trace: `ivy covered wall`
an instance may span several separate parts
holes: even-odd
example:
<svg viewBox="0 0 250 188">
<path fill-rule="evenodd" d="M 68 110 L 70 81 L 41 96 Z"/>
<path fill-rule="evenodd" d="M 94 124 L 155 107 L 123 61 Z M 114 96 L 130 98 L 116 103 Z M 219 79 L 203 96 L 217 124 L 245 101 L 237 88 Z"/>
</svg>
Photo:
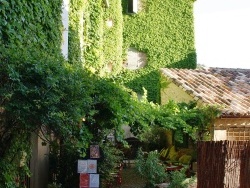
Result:
<svg viewBox="0 0 250 188">
<path fill-rule="evenodd" d="M 103 17 L 104 11 L 103 7 L 102 0 L 98 0 L 94 1 L 88 1 L 85 8 L 86 8 L 84 14 L 84 24 L 85 22 L 84 29 L 84 42 L 85 44 L 83 54 L 84 52 L 84 63 L 85 67 L 89 69 L 96 74 L 100 74 L 104 67 L 104 63 L 103 42 Z"/>
<path fill-rule="evenodd" d="M 123 30 L 123 22 L 121 1 L 113 0 L 109 0 L 108 3 L 109 6 L 105 5 L 104 0 L 89 1 L 71 0 L 70 5 L 70 21 L 69 44 L 69 59 L 74 62 L 81 60 L 84 66 L 91 71 L 100 76 L 108 76 L 112 71 L 112 75 L 116 74 L 120 72 L 122 67 L 122 50 L 123 38 L 122 34 Z"/>
<path fill-rule="evenodd" d="M 106 5 L 104 0 L 90 1 L 71 0 L 70 7 L 70 24 L 69 41 L 70 47 L 69 52 L 70 60 L 81 60 L 86 68 L 100 76 L 112 76 L 118 82 L 124 84 L 139 94 L 143 94 L 143 86 L 148 92 L 148 97 L 149 101 L 160 102 L 160 97 L 159 68 L 165 67 L 184 68 L 196 68 L 196 56 L 194 44 L 193 0 L 139 0 L 139 10 L 137 14 L 127 14 L 128 0 L 109 0 L 109 6 Z M 123 64 L 126 60 L 127 51 L 129 47 L 133 47 L 147 55 L 147 65 L 142 69 L 133 71 L 124 69 Z"/>
<path fill-rule="evenodd" d="M 69 26 L 68 45 L 69 45 L 68 50 L 68 55 L 69 61 L 73 63 L 80 62 L 83 60 L 83 48 L 84 42 L 83 44 L 84 18 L 83 20 L 84 14 L 84 6 L 86 6 L 87 2 L 86 0 L 70 0 L 69 11 Z"/>
<path fill-rule="evenodd" d="M 1 87 L 5 86 L 5 95 L 8 100 L 0 103 L 14 107 L 7 112 L 16 115 L 14 119 L 19 120 L 17 126 L 28 135 L 26 139 L 13 122 L 13 129 L 17 134 L 13 142 L 18 143 L 8 156 L 0 162 L 0 167 L 5 171 L 0 178 L 0 183 L 12 182 L 9 187 L 14 187 L 16 176 L 29 174 L 28 168 L 20 169 L 18 163 L 9 166 L 9 159 L 12 154 L 18 158 L 22 157 L 22 150 L 30 151 L 28 144 L 30 131 L 37 128 L 32 126 L 46 125 L 64 138 L 64 143 L 74 152 L 78 149 L 82 152 L 87 148 L 92 136 L 85 126 L 96 122 L 105 129 L 116 128 L 125 122 L 131 125 L 133 133 L 139 133 L 146 126 L 160 124 L 167 128 L 188 128 L 184 131 L 192 133 L 193 129 L 184 121 L 180 121 L 181 116 L 176 116 L 170 110 L 176 108 L 170 105 L 161 109 L 156 105 L 146 102 L 138 101 L 136 97 L 130 100 L 131 90 L 120 87 L 104 79 L 100 80 L 98 76 L 113 76 L 119 83 L 123 83 L 141 94 L 144 86 L 148 91 L 148 99 L 154 101 L 159 101 L 159 67 L 173 67 L 192 68 L 196 67 L 193 31 L 193 2 L 186 0 L 141 0 L 141 11 L 135 15 L 127 15 L 126 10 L 126 0 L 109 0 L 109 6 L 105 5 L 105 0 L 70 0 L 69 19 L 69 61 L 71 65 L 59 58 L 55 52 L 59 52 L 62 38 L 61 29 L 61 0 L 48 1 L 28 0 L 0 0 L 0 45 L 16 47 L 17 51 L 9 51 L 3 48 L 1 55 L 2 72 Z M 126 52 L 129 47 L 133 47 L 147 54 L 148 59 L 147 66 L 141 70 L 131 71 L 123 70 L 123 62 L 126 58 Z M 88 69 L 96 74 L 90 76 L 77 63 L 83 64 Z M 79 120 L 86 116 L 88 120 L 79 125 Z M 13 97 L 12 91 L 23 97 Z M 122 135 L 122 129 L 115 131 Z M 23 54 L 21 48 L 27 48 Z M 23 74 L 19 74 L 20 70 L 23 70 Z M 70 177 L 73 173 L 67 173 Z M 64 163 L 61 168 L 65 169 Z M 11 142 L 2 142 L 8 144 Z"/>
<path fill-rule="evenodd" d="M 119 73 L 123 67 L 122 66 L 123 60 L 122 56 L 123 38 L 123 19 L 121 1 L 119 0 L 109 0 L 109 4 L 110 4 L 109 8 L 106 8 L 104 12 L 104 23 L 105 21 L 104 28 L 104 50 L 103 48 L 105 63 L 112 72 L 112 75 L 115 75 Z M 112 23 L 112 26 L 107 25 Z"/>
<path fill-rule="evenodd" d="M 129 47 L 134 47 L 138 50 L 147 53 L 147 63 L 146 67 L 140 70 L 132 71 L 125 71 L 119 80 L 124 82 L 126 86 L 130 87 L 138 93 L 142 93 L 142 87 L 145 87 L 148 91 L 148 99 L 159 103 L 159 86 L 159 74 L 158 69 L 163 67 L 186 68 L 196 68 L 196 56 L 194 44 L 194 35 L 193 2 L 192 0 L 140 0 L 139 12 L 136 14 L 127 14 L 128 0 L 123 1 L 124 25 L 124 31 L 123 35 L 124 39 L 124 54 Z"/>
<path fill-rule="evenodd" d="M 54 1 L 45 0 L 41 1 L 37 0 L 17 0 L 0 0 L 0 44 L 11 47 L 24 48 L 26 47 L 31 48 L 35 48 L 49 52 L 53 53 L 56 51 L 60 50 L 61 46 L 62 35 L 61 32 L 62 28 L 61 17 L 61 10 L 62 0 L 52 0 Z"/>
<path fill-rule="evenodd" d="M 47 95 L 53 101 L 49 106 L 51 108 L 56 103 L 52 95 L 48 95 L 47 91 L 58 91 L 58 87 L 54 89 L 62 76 L 58 77 L 58 69 L 64 63 L 61 55 L 62 33 L 62 20 L 61 16 L 62 10 L 62 0 L 5 0 L 1 0 L 0 3 L 0 104 L 1 114 L 5 121 L 0 124 L 0 187 L 12 188 L 17 187 L 25 187 L 24 182 L 25 176 L 31 176 L 31 187 L 35 182 L 41 186 L 46 186 L 46 173 L 38 176 L 34 175 L 34 170 L 31 174 L 27 161 L 29 161 L 32 153 L 35 161 L 37 151 L 31 151 L 30 135 L 38 130 L 40 124 L 47 124 L 44 122 L 36 122 L 37 118 L 42 116 L 41 106 L 48 105 L 45 99 Z M 42 173 L 44 168 L 39 168 L 46 163 L 36 164 L 36 170 Z M 38 116 L 35 109 L 40 108 Z M 37 105 L 37 101 L 41 101 L 42 105 Z M 30 120 L 34 122 L 30 124 L 26 122 Z M 38 90 L 40 97 L 35 94 Z M 51 118 L 44 118 L 46 122 Z M 8 76 L 9 70 L 12 76 Z M 44 87 L 47 83 L 49 88 Z M 45 113 L 50 114 L 48 109 Z M 33 141 L 32 145 L 37 146 Z M 48 79 L 45 83 L 43 79 Z M 27 117 L 28 114 L 32 116 Z M 32 166 L 32 159 L 30 163 Z M 28 107 L 24 104 L 28 104 Z M 41 157 L 47 157 L 43 155 Z"/>
<path fill-rule="evenodd" d="M 116 77 L 117 81 L 124 84 L 139 93 L 143 93 L 143 86 L 148 92 L 148 99 L 151 101 L 159 102 L 159 74 L 158 69 L 162 67 L 191 68 L 196 68 L 196 56 L 194 44 L 193 11 L 193 0 L 140 0 L 139 10 L 138 14 L 127 14 L 127 4 L 128 0 L 109 0 L 109 6 L 106 6 L 103 0 L 90 1 L 84 0 L 70 0 L 69 45 L 69 58 L 70 62 L 82 62 L 90 70 L 98 75 L 103 76 L 111 75 Z M 32 46 L 52 53 L 59 50 L 61 45 L 61 0 L 50 1 L 46 0 L 41 2 L 37 0 L 32 1 L 24 0 L 17 1 L 11 0 L 2 0 L 0 3 L 0 43 L 13 46 Z M 123 63 L 126 59 L 126 54 L 129 47 L 133 47 L 147 54 L 147 64 L 145 68 L 135 71 L 123 70 Z"/>
</svg>

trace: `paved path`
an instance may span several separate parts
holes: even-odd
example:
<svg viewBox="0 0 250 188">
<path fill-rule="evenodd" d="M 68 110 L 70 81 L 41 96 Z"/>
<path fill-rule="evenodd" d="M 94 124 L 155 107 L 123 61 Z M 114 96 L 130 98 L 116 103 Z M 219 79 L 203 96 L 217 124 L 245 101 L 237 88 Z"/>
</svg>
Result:
<svg viewBox="0 0 250 188">
<path fill-rule="evenodd" d="M 143 180 L 135 170 L 133 167 L 126 167 L 128 168 L 124 168 L 122 172 L 122 183 L 120 187 L 118 188 L 144 188 L 145 186 L 145 180 Z M 188 188 L 197 188 L 197 186 L 196 181 L 195 183 L 189 186 Z"/>
<path fill-rule="evenodd" d="M 124 168 L 122 172 L 122 183 L 121 188 L 143 188 L 145 185 L 145 181 L 143 180 L 142 179 L 135 170 L 134 168 L 130 167 L 126 168 Z"/>
</svg>

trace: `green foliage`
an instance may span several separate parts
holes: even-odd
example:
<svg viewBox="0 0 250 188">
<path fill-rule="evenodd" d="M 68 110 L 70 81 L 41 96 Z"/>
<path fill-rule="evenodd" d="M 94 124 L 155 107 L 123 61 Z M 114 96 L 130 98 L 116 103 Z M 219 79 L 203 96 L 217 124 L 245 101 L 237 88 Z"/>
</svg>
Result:
<svg viewBox="0 0 250 188">
<path fill-rule="evenodd" d="M 6 135 L 0 135 L 1 136 L 1 140 L 9 142 L 7 143 L 2 143 L 1 141 L 0 158 L 0 186 L 2 187 L 11 188 L 15 187 L 22 186 L 24 181 L 25 175 L 29 176 L 31 175 L 27 164 L 30 158 L 30 153 L 31 153 L 29 145 L 30 143 L 30 136 L 26 133 L 24 131 L 20 131 L 20 129 L 15 132 L 10 133 L 11 139 L 10 138 L 6 139 Z"/>
<path fill-rule="evenodd" d="M 83 56 L 83 45 L 84 47 L 83 40 L 84 29 L 83 28 L 84 22 L 83 18 L 84 14 L 84 6 L 88 7 L 87 6 L 87 2 L 82 0 L 70 0 L 69 13 L 69 26 L 68 45 L 68 58 L 71 63 L 75 63 L 82 62 L 84 57 Z"/>
<path fill-rule="evenodd" d="M 132 71 L 128 70 L 124 70 L 120 75 L 115 78 L 117 82 L 119 82 L 123 83 L 126 87 L 130 88 L 137 93 L 141 95 L 143 94 L 143 88 L 145 88 L 148 92 L 148 100 L 150 101 L 159 103 L 160 99 L 160 84 L 159 82 L 160 74 L 158 70 L 154 70 L 148 67 L 141 69 Z"/>
<path fill-rule="evenodd" d="M 104 46 L 103 50 L 104 56 L 104 62 L 106 66 L 110 66 L 112 69 L 112 75 L 115 75 L 120 72 L 123 67 L 122 66 L 123 58 L 122 60 L 123 32 L 123 21 L 122 10 L 121 1 L 117 0 L 109 0 L 109 2 L 110 6 L 104 10 L 104 14 L 103 21 L 105 22 L 104 29 Z M 107 21 L 112 21 L 113 25 L 110 28 L 107 24 Z"/>
<path fill-rule="evenodd" d="M 182 0 L 174 1 L 170 0 L 166 1 L 162 0 L 144 0 L 141 2 L 142 6 L 141 11 L 135 15 L 124 15 L 124 41 L 126 47 L 132 46 L 137 48 L 139 50 L 147 53 L 149 59 L 148 64 L 150 67 L 159 68 L 169 66 L 183 68 L 195 68 L 195 60 L 193 55 L 194 51 L 193 9 L 193 1 Z"/>
<path fill-rule="evenodd" d="M 194 181 L 194 177 L 187 179 L 186 174 L 186 170 L 187 170 L 186 168 L 182 168 L 180 171 L 176 171 L 172 172 L 170 176 L 170 180 L 171 180 L 169 185 L 168 188 L 188 188 L 190 184 L 192 184 Z"/>
<path fill-rule="evenodd" d="M 122 50 L 123 38 L 122 34 L 123 30 L 123 22 L 121 2 L 120 1 L 112 0 L 109 1 L 109 8 L 105 7 L 102 0 L 94 1 L 89 1 L 71 0 L 70 10 L 69 47 L 69 60 L 73 63 L 80 62 L 84 62 L 84 66 L 92 72 L 98 75 L 103 76 L 107 76 L 110 74 L 115 75 L 121 71 L 122 67 Z M 108 21 L 112 21 L 112 25 L 110 28 L 107 23 Z"/>
<path fill-rule="evenodd" d="M 57 80 L 64 75 L 66 68 L 59 57 L 52 58 L 49 56 L 60 53 L 62 24 L 61 22 L 62 0 L 48 1 L 34 1 L 22 0 L 18 1 L 10 0 L 11 1 L 2 0 L 0 3 L 0 52 L 0 106 L 4 113 L 1 113 L 0 132 L 0 187 L 24 187 L 24 175 L 30 176 L 29 169 L 27 163 L 31 155 L 30 146 L 30 135 L 44 125 L 48 127 L 55 125 L 54 130 L 58 130 L 58 125 L 61 120 L 59 116 L 63 116 L 66 112 L 58 111 L 59 102 L 63 98 L 60 94 L 60 84 L 65 85 Z M 34 50 L 29 52 L 28 48 Z"/>
<path fill-rule="evenodd" d="M 211 139 L 210 133 L 213 126 L 213 124 L 216 118 L 221 114 L 221 110 L 219 106 L 212 106 L 207 105 L 199 106 L 194 102 L 190 102 L 189 104 L 183 103 L 179 104 L 179 105 L 183 110 L 182 115 L 181 113 L 181 118 L 195 129 L 195 131 L 192 135 L 193 138 L 196 138 L 196 140 L 200 140 Z"/>
<path fill-rule="evenodd" d="M 103 39 L 103 29 L 104 25 L 103 20 L 103 15 L 102 0 L 99 0 L 95 1 L 89 1 L 87 4 L 87 8 L 85 9 L 86 13 L 84 19 L 85 19 L 84 36 L 84 44 L 85 42 L 84 51 L 84 62 L 86 67 L 93 72 L 100 75 L 103 68 L 104 68 Z"/>
<path fill-rule="evenodd" d="M 186 68 L 196 68 L 196 57 L 194 43 L 193 8 L 193 1 L 179 0 L 175 1 L 169 0 L 144 0 L 140 2 L 140 9 L 138 14 L 128 15 L 127 12 L 127 1 L 123 1 L 124 25 L 124 30 L 123 34 L 124 40 L 124 54 L 126 54 L 127 49 L 130 47 L 134 47 L 140 51 L 147 54 L 147 65 L 144 69 L 136 71 L 126 71 L 119 80 L 124 82 L 125 85 L 137 92 L 142 93 L 141 87 L 145 87 L 148 91 L 149 101 L 159 102 L 159 76 L 158 69 L 163 67 Z"/>
<path fill-rule="evenodd" d="M 172 102 L 166 105 L 160 106 L 156 104 L 150 103 L 146 100 L 146 92 L 139 100 L 136 94 L 120 85 L 113 83 L 108 80 L 102 79 L 90 74 L 76 64 L 71 64 L 64 62 L 61 56 L 57 56 L 51 57 L 46 54 L 32 50 L 17 50 L 2 48 L 3 52 L 0 57 L 0 87 L 1 99 L 0 104 L 4 111 L 5 122 L 1 131 L 1 146 L 0 150 L 2 175 L 0 179 L 3 185 L 11 184 L 16 176 L 21 177 L 28 173 L 27 166 L 24 166 L 18 175 L 12 172 L 11 177 L 9 171 L 15 171 L 18 167 L 17 163 L 11 163 L 12 160 L 19 157 L 23 151 L 27 153 L 27 158 L 30 158 L 30 149 L 28 143 L 30 134 L 35 132 L 44 128 L 51 130 L 60 141 L 60 147 L 51 141 L 49 146 L 54 147 L 50 156 L 54 156 L 59 169 L 58 179 L 59 183 L 74 182 L 74 176 L 75 168 L 71 165 L 77 158 L 86 156 L 86 150 L 91 142 L 99 142 L 115 129 L 117 140 L 122 140 L 123 132 L 120 125 L 129 124 L 133 133 L 136 135 L 142 133 L 151 126 L 159 126 L 167 129 L 180 130 L 192 135 L 197 131 L 197 124 L 203 130 L 204 126 L 208 125 L 207 121 L 212 117 L 213 111 L 203 114 L 193 105 L 190 106 L 178 105 Z M 72 173 L 64 173 L 65 162 L 70 165 L 66 168 Z M 49 136 L 45 134 L 45 139 Z M 81 121 L 84 117 L 85 121 Z"/>
<path fill-rule="evenodd" d="M 81 158 L 81 152 L 78 152 L 79 147 L 74 147 L 73 145 L 74 143 L 70 144 L 61 140 L 57 147 L 55 143 L 53 143 L 54 145 L 50 144 L 51 148 L 51 150 L 49 155 L 49 159 L 50 165 L 49 163 L 50 172 L 49 170 L 50 181 L 48 182 L 53 183 L 58 185 L 62 185 L 62 187 L 66 188 L 75 187 L 78 185 L 79 181 L 79 175 L 77 172 L 77 160 Z M 81 149 L 85 149 L 85 153 L 86 153 L 87 147 L 86 145 L 86 147 Z M 86 139 L 85 139 L 88 144 L 90 141 Z"/>
<path fill-rule="evenodd" d="M 81 119 L 86 115 L 92 103 L 91 94 L 93 85 L 89 76 L 82 68 L 64 62 L 61 56 L 57 56 L 51 57 L 44 53 L 33 50 L 20 50 L 1 48 L 2 54 L 0 54 L 0 105 L 4 110 L 4 122 L 1 126 L 0 135 L 1 138 L 0 143 L 0 162 L 3 169 L 1 175 L 5 177 L 1 177 L 1 185 L 11 183 L 16 174 L 12 173 L 14 177 L 6 177 L 3 174 L 9 174 L 9 170 L 18 171 L 16 163 L 11 163 L 13 159 L 17 157 L 21 151 L 26 152 L 29 159 L 30 155 L 29 135 L 45 128 L 49 131 L 52 131 L 58 139 L 63 140 L 64 147 L 74 147 L 76 151 L 80 150 L 83 152 L 87 148 L 91 135 L 81 123 Z M 23 178 L 27 171 L 22 171 L 24 174 L 18 176 Z M 44 135 L 47 142 L 46 138 L 50 135 Z M 23 148 L 24 144 L 28 147 Z M 7 165 L 9 166 L 6 170 Z"/>
<path fill-rule="evenodd" d="M 109 1 L 109 8 L 105 7 L 102 0 L 94 1 L 89 1 L 85 3 L 78 6 L 79 1 L 76 0 L 71 2 L 73 7 L 71 13 L 70 26 L 71 24 L 71 32 L 70 36 L 74 36 L 78 35 L 78 42 L 70 42 L 70 55 L 71 59 L 76 59 L 75 54 L 79 49 L 79 45 L 81 46 L 82 51 L 81 53 L 85 54 L 83 58 L 85 67 L 96 74 L 102 76 L 107 76 L 110 74 L 117 74 L 121 70 L 122 66 L 122 44 L 123 42 L 122 37 L 123 27 L 122 9 L 120 1 L 112 0 Z M 83 22 L 81 19 L 84 19 L 84 26 L 83 31 L 82 30 L 80 22 Z M 107 25 L 107 21 L 112 21 L 112 26 L 110 27 Z M 82 15 L 82 11 L 84 11 L 84 18 L 78 15 Z M 81 42 L 82 40 L 82 44 L 78 44 L 80 39 Z M 83 39 L 81 39 L 81 34 L 83 35 Z"/>
<path fill-rule="evenodd" d="M 143 94 L 143 86 L 148 92 L 148 97 L 149 101 L 160 102 L 160 93 L 159 74 L 158 69 L 163 67 L 192 68 L 196 68 L 196 56 L 194 46 L 193 15 L 193 2 L 184 0 L 172 1 L 165 1 L 159 0 L 155 1 L 149 0 L 143 0 L 141 3 L 142 10 L 136 15 L 126 15 L 127 1 L 122 1 L 123 7 L 123 21 L 121 16 L 122 10 L 120 1 L 110 0 L 108 9 L 101 0 L 84 2 L 77 0 L 71 0 L 70 23 L 70 44 L 69 57 L 72 62 L 83 61 L 86 68 L 92 72 L 101 76 L 116 76 L 117 82 L 123 83 L 128 87 L 132 89 L 139 94 Z M 134 47 L 147 54 L 148 60 L 146 68 L 135 71 L 125 71 L 121 74 L 119 74 L 123 68 L 122 57 L 124 58 L 128 47 Z M 106 21 L 112 21 L 114 26 L 110 27 L 106 25 Z"/>
<path fill-rule="evenodd" d="M 178 104 L 180 111 L 176 116 L 176 118 L 179 118 L 179 125 L 177 130 L 174 135 L 176 140 L 182 143 L 183 134 L 186 133 L 194 140 L 196 141 L 198 140 L 202 140 L 204 135 L 206 134 L 210 134 L 213 123 L 220 113 L 220 111 L 219 107 L 215 106 L 198 106 L 196 102 L 191 102 L 187 104 L 186 103 L 182 103 Z"/>
<path fill-rule="evenodd" d="M 57 57 L 53 58 L 41 53 L 31 50 L 33 51 L 18 52 L 12 53 L 14 52 L 7 53 L 1 56 L 1 95 L 2 97 L 1 104 L 5 109 L 7 113 L 11 113 L 12 119 L 18 119 L 23 126 L 32 130 L 36 130 L 37 126 L 45 125 L 50 128 L 53 127 L 55 133 L 57 133 L 57 127 L 64 125 L 70 128 L 74 124 L 78 124 L 79 120 L 84 116 L 91 100 L 89 94 L 91 91 L 91 84 L 89 81 L 85 81 L 88 75 L 81 70 L 81 69 L 63 62 L 62 57 Z M 73 124 L 72 119 L 76 121 Z M 64 134 L 68 134 L 67 130 Z M 81 107 L 82 104 L 86 105 Z"/>
<path fill-rule="evenodd" d="M 139 101 L 135 93 L 121 85 L 113 83 L 106 79 L 98 79 L 95 83 L 95 91 L 92 96 L 93 98 L 93 105 L 90 111 L 90 118 L 87 115 L 85 125 L 90 128 L 91 132 L 95 135 L 95 140 L 92 141 L 98 142 L 110 133 L 105 131 L 106 129 L 111 130 L 115 130 L 116 135 L 118 140 L 120 141 L 123 139 L 124 133 L 120 126 L 126 124 L 131 125 L 131 130 L 135 135 L 139 135 L 138 134 L 149 126 L 151 121 L 151 112 L 153 112 L 153 108 L 151 104 L 146 101 Z M 96 131 L 100 129 L 102 131 Z"/>
<path fill-rule="evenodd" d="M 182 131 L 194 136 L 197 130 L 206 132 L 209 126 L 208 122 L 213 119 L 214 113 L 205 108 L 200 112 L 198 108 L 181 106 L 171 102 L 161 107 L 157 104 L 151 103 L 146 100 L 148 94 L 149 101 L 159 101 L 159 67 L 172 67 L 195 68 L 195 56 L 193 44 L 193 33 L 192 2 L 182 0 L 176 1 L 142 0 L 143 10 L 137 15 L 124 15 L 125 30 L 123 34 L 123 24 L 120 1 L 110 0 L 110 7 L 106 9 L 102 0 L 92 1 L 70 0 L 69 63 L 64 61 L 60 54 L 61 36 L 61 0 L 40 2 L 23 0 L 17 1 L 12 0 L 8 1 L 2 0 L 0 4 L 0 15 L 2 19 L 0 23 L 0 69 L 0 106 L 1 111 L 0 148 L 0 185 L 4 187 L 18 187 L 17 182 L 21 186 L 24 176 L 30 174 L 26 161 L 30 158 L 31 154 L 29 142 L 31 134 L 43 129 L 48 130 L 48 135 L 44 133 L 44 142 L 49 142 L 51 149 L 50 158 L 57 175 L 57 183 L 61 183 L 65 187 L 70 187 L 69 183 L 77 184 L 74 162 L 78 159 L 86 156 L 86 151 L 91 142 L 100 142 L 109 134 L 115 130 L 116 138 L 121 142 L 123 138 L 123 131 L 120 125 L 127 124 L 131 126 L 131 131 L 138 136 L 153 125 L 169 129 L 176 130 L 176 138 L 180 141 Z M 146 68 L 136 71 L 124 71 L 123 75 L 119 74 L 122 69 L 122 57 L 129 46 L 135 47 L 141 51 L 146 52 L 148 57 L 148 64 Z M 152 173 L 162 180 L 163 174 L 156 171 L 156 166 L 152 166 L 151 162 L 158 165 L 157 154 L 152 152 L 144 165 L 152 167 Z M 115 155 L 117 151 L 108 148 L 105 144 L 106 160 L 118 160 Z M 115 81 L 99 78 L 107 75 L 108 71 L 107 66 L 113 69 L 111 75 L 117 76 Z M 54 141 L 48 140 L 51 131 L 58 140 Z M 106 24 L 107 20 L 113 20 L 113 27 L 109 28 Z M 150 185 L 155 182 L 155 177 L 150 176 Z M 20 166 L 20 160 L 25 156 L 24 165 Z M 107 163 L 103 164 L 103 171 L 108 170 Z M 130 87 L 134 91 L 124 88 L 123 84 Z M 141 94 L 140 101 L 134 92 Z M 125 44 L 122 52 L 122 36 Z M 86 69 L 90 71 L 96 74 L 90 74 Z M 84 69 L 80 65 L 84 62 Z"/>
<path fill-rule="evenodd" d="M 153 126 L 140 135 L 141 140 L 143 141 L 144 145 L 143 149 L 146 151 L 158 150 L 159 151 L 166 146 L 167 141 L 166 128 L 161 127 L 157 126 Z"/>
<path fill-rule="evenodd" d="M 100 146 L 103 152 L 103 157 L 98 163 L 98 168 L 99 172 L 101 175 L 101 180 L 105 182 L 105 181 L 109 181 L 108 182 L 113 180 L 113 175 L 112 177 L 111 173 L 117 173 L 119 169 L 122 162 L 123 156 L 122 152 L 118 149 L 116 147 L 113 143 L 107 142 L 105 143 L 101 143 Z"/>
<path fill-rule="evenodd" d="M 62 26 L 61 21 L 61 8 L 62 0 L 47 1 L 49 0 L 42 1 L 38 1 L 20 0 L 19 1 L 11 0 L 10 1 L 2 0 L 0 3 L 0 15 L 1 19 L 0 24 L 0 43 L 1 43 L 7 46 L 12 46 L 17 48 L 24 47 L 30 47 L 32 46 L 38 49 L 52 53 L 58 52 L 60 50 L 61 42 L 61 30 Z"/>
<path fill-rule="evenodd" d="M 199 107 L 195 102 L 191 102 L 187 104 L 185 103 L 175 103 L 174 101 L 170 101 L 164 105 L 151 104 L 151 109 L 147 108 L 147 112 L 150 112 L 150 116 L 147 116 L 150 127 L 148 129 L 144 129 L 139 136 L 142 140 L 146 141 L 148 139 L 153 138 L 149 144 L 152 144 L 163 136 L 160 135 L 164 134 L 164 130 L 172 130 L 174 133 L 174 140 L 180 143 L 184 142 L 183 141 L 183 136 L 186 134 L 195 141 L 203 139 L 204 135 L 209 133 L 216 117 L 219 115 L 220 111 L 218 107 L 212 106 L 207 106 Z M 163 143 L 159 140 L 158 140 L 158 143 Z M 160 149 L 159 147 L 154 149 Z"/>
<path fill-rule="evenodd" d="M 144 154 L 141 149 L 138 151 L 138 155 L 136 161 L 136 169 L 141 176 L 147 181 L 147 183 L 146 187 L 151 188 L 155 187 L 155 184 L 161 183 L 167 180 L 167 173 L 165 172 L 165 168 L 163 164 L 162 165 L 159 159 L 159 154 L 157 151 L 153 151 L 149 152 L 147 156 L 144 156 Z"/>
</svg>

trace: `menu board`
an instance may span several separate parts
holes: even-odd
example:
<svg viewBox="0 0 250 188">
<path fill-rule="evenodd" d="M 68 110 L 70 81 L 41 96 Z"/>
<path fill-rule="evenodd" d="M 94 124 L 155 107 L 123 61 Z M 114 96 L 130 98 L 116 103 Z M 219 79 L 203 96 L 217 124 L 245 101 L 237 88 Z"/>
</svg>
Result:
<svg viewBox="0 0 250 188">
<path fill-rule="evenodd" d="M 90 181 L 90 177 L 89 174 L 80 174 L 80 188 L 89 188 Z"/>
<path fill-rule="evenodd" d="M 90 148 L 90 158 L 85 160 L 78 160 L 77 168 L 77 172 L 81 174 L 80 175 L 79 188 L 99 188 L 100 180 L 99 174 L 97 174 L 97 159 L 100 158 L 100 150 L 99 145 L 91 145 Z"/>
<path fill-rule="evenodd" d="M 78 168 L 77 172 L 80 173 L 97 173 L 97 160 L 89 159 L 87 160 L 78 160 Z"/>
<path fill-rule="evenodd" d="M 93 160 L 89 159 L 87 161 L 88 165 L 88 169 L 87 172 L 90 173 L 97 173 L 97 160 Z"/>
<path fill-rule="evenodd" d="M 99 174 L 88 174 L 90 175 L 89 186 L 91 188 L 99 188 Z"/>
<path fill-rule="evenodd" d="M 78 160 L 78 168 L 77 172 L 80 173 L 88 173 L 88 164 L 87 160 Z"/>
<path fill-rule="evenodd" d="M 90 145 L 90 158 L 100 158 L 100 150 L 99 145 Z"/>
</svg>

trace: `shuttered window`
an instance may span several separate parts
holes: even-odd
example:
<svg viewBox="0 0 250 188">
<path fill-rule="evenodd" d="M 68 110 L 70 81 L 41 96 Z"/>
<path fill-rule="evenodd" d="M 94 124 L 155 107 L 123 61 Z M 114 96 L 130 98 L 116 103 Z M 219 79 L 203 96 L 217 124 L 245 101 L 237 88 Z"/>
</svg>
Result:
<svg viewBox="0 0 250 188">
<path fill-rule="evenodd" d="M 230 140 L 234 140 L 241 141 L 250 140 L 250 128 L 228 128 L 227 131 L 227 139 Z"/>
</svg>

